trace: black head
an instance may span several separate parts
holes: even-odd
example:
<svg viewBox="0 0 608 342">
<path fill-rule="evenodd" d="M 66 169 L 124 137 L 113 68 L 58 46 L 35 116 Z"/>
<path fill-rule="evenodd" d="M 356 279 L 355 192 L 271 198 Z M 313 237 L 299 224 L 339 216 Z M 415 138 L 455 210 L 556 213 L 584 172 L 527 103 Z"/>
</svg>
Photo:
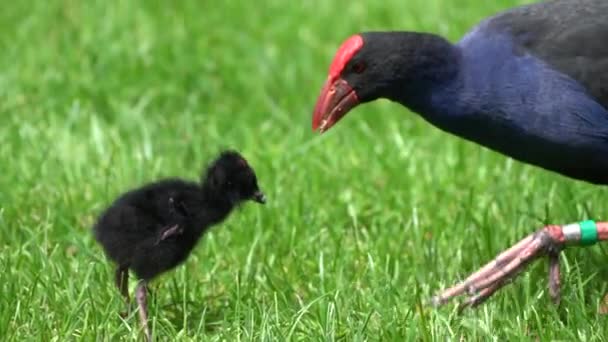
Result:
<svg viewBox="0 0 608 342">
<path fill-rule="evenodd" d="M 457 54 L 452 44 L 440 37 L 432 34 L 408 32 L 369 32 L 351 36 L 340 46 L 330 67 L 328 78 L 316 103 L 313 118 L 313 129 L 323 132 L 327 130 L 359 104 L 383 98 L 404 102 L 409 98 L 414 98 L 429 89 L 433 85 L 454 73 Z"/>
<path fill-rule="evenodd" d="M 266 201 L 265 196 L 259 188 L 257 182 L 257 178 L 253 170 L 245 159 L 238 153 L 234 151 L 224 151 L 219 156 L 208 168 L 206 173 L 203 177 L 203 188 L 214 195 L 228 200 L 230 204 L 234 205 L 246 200 L 252 200 L 262 204 Z"/>
</svg>

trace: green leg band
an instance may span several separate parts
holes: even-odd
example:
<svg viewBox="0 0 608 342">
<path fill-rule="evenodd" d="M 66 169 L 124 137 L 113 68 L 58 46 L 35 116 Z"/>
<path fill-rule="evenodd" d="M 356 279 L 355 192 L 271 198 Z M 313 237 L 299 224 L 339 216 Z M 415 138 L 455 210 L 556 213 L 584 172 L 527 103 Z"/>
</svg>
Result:
<svg viewBox="0 0 608 342">
<path fill-rule="evenodd" d="M 598 242 L 598 235 L 596 223 L 592 220 L 586 220 L 588 221 L 583 221 L 579 223 L 581 231 L 581 235 L 580 244 L 583 245 L 592 245 Z"/>
</svg>

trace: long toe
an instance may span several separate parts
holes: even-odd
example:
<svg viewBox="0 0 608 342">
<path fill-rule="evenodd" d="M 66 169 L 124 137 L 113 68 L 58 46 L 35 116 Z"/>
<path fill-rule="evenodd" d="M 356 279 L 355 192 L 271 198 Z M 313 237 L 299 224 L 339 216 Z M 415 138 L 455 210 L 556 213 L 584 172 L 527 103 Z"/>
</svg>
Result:
<svg viewBox="0 0 608 342">
<path fill-rule="evenodd" d="M 452 299 L 465 293 L 470 297 L 460 306 L 461 310 L 468 307 L 474 307 L 484 302 L 514 278 L 533 261 L 542 256 L 549 254 L 550 258 L 550 279 L 549 283 L 551 295 L 555 302 L 559 301 L 559 253 L 565 241 L 561 226 L 547 226 L 542 229 L 528 236 L 497 256 L 494 260 L 488 263 L 479 270 L 460 283 L 442 292 L 433 298 L 432 302 L 437 306 L 445 304 Z"/>
</svg>

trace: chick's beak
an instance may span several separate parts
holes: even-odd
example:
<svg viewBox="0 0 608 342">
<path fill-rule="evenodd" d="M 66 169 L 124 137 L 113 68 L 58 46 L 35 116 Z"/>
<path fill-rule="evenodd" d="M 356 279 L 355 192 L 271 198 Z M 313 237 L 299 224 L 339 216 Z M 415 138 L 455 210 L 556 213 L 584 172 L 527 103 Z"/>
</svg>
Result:
<svg viewBox="0 0 608 342">
<path fill-rule="evenodd" d="M 253 195 L 251 199 L 256 202 L 263 204 L 266 202 L 266 197 L 261 190 L 257 190 Z"/>
</svg>

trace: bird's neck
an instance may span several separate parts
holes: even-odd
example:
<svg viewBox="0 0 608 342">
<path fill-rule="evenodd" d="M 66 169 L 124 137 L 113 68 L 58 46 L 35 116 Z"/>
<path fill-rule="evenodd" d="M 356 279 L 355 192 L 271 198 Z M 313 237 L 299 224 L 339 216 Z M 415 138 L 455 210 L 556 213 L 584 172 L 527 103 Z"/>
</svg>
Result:
<svg viewBox="0 0 608 342">
<path fill-rule="evenodd" d="M 459 47 L 440 37 L 432 34 L 422 33 L 414 37 L 423 43 L 416 44 L 418 47 L 415 54 L 410 53 L 408 59 L 412 59 L 416 62 L 408 62 L 411 67 L 404 72 L 405 76 L 398 80 L 399 87 L 394 87 L 385 97 L 390 100 L 401 104 L 435 124 L 442 125 L 442 116 L 449 120 L 449 115 L 452 111 L 461 109 L 450 106 L 456 102 L 460 87 L 460 76 L 463 60 L 463 56 Z"/>
<path fill-rule="evenodd" d="M 441 53 L 445 58 L 422 71 L 434 75 L 434 77 L 426 77 L 427 82 L 418 82 L 419 86 L 410 87 L 407 92 L 402 92 L 390 99 L 399 103 L 416 113 L 438 128 L 456 135 L 485 145 L 485 138 L 480 136 L 489 132 L 488 128 L 492 126 L 490 121 L 500 117 L 499 113 L 504 111 L 519 112 L 529 111 L 529 108 L 520 108 L 520 101 L 513 101 L 539 89 L 533 81 L 543 69 L 532 57 L 518 57 L 513 55 L 514 48 L 511 40 L 500 36 L 489 39 L 484 37 L 473 40 L 465 38 L 456 44 L 435 44 L 434 54 Z M 488 113 L 498 114 L 493 116 L 483 115 Z"/>
<path fill-rule="evenodd" d="M 205 222 L 205 226 L 200 228 L 201 232 L 213 225 L 221 222 L 225 220 L 236 205 L 223 193 L 217 193 L 211 188 L 207 186 L 202 186 L 202 208 L 201 212 L 197 213 L 197 221 Z"/>
</svg>

